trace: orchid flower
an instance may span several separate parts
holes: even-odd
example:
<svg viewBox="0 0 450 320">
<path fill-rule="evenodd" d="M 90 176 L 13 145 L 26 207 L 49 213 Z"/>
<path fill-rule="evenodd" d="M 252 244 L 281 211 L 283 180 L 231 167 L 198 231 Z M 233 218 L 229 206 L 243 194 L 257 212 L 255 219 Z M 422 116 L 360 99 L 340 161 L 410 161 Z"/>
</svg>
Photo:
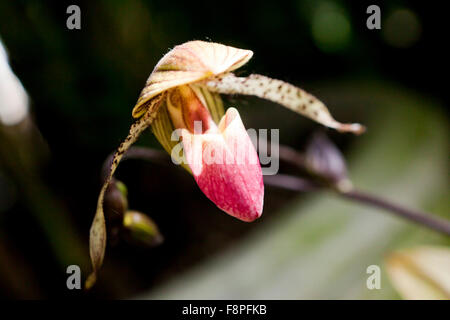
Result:
<svg viewBox="0 0 450 320">
<path fill-rule="evenodd" d="M 98 199 L 97 210 L 90 232 L 90 254 L 94 271 L 86 283 L 89 287 L 95 280 L 95 276 L 103 261 L 106 244 L 106 232 L 103 205 L 105 192 L 122 157 L 127 150 L 149 126 L 166 151 L 172 154 L 172 159 L 179 161 L 191 173 L 202 192 L 221 209 L 232 216 L 247 222 L 255 220 L 262 214 L 263 206 L 264 188 L 261 169 L 256 152 L 241 120 L 238 110 L 230 107 L 225 114 L 220 94 L 235 94 L 252 95 L 275 102 L 331 128 L 344 132 L 362 133 L 365 128 L 358 124 L 343 124 L 336 121 L 322 102 L 303 90 L 285 82 L 254 74 L 247 77 L 237 77 L 231 72 L 248 62 L 252 56 L 253 52 L 216 43 L 197 41 L 190 41 L 172 49 L 158 63 L 148 79 L 132 112 L 132 116 L 137 120 L 131 127 L 128 136 L 119 147 L 113 158 L 109 174 L 103 185 Z M 174 151 L 179 145 L 172 135 L 175 130 L 182 139 L 182 151 L 177 155 Z"/>
</svg>

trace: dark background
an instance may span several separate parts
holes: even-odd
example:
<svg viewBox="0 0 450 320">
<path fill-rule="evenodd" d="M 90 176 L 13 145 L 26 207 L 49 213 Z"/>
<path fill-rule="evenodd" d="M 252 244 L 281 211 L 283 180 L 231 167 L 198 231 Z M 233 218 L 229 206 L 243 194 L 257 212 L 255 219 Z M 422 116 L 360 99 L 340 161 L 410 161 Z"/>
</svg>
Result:
<svg viewBox="0 0 450 320">
<path fill-rule="evenodd" d="M 448 27 L 444 9 L 438 3 L 399 1 L 380 2 L 312 1 L 199 1 L 84 1 L 80 2 L 10 1 L 0 3 L 0 37 L 8 51 L 11 66 L 30 96 L 32 118 L 35 124 L 30 134 L 20 134 L 18 140 L 11 140 L 8 134 L 2 134 L 0 161 L 2 207 L 0 211 L 0 298 L 89 297 L 124 298 L 164 282 L 233 244 L 250 231 L 277 218 L 277 211 L 293 194 L 268 188 L 266 192 L 264 218 L 250 224 L 243 223 L 224 214 L 207 200 L 187 173 L 173 166 L 163 166 L 130 160 L 121 166 L 117 176 L 128 185 L 130 207 L 149 214 L 159 226 L 165 238 L 164 244 L 155 248 L 140 248 L 123 242 L 108 248 L 103 273 L 96 288 L 89 293 L 69 292 L 65 285 L 65 265 L 81 264 L 84 276 L 89 270 L 88 251 L 88 233 L 100 187 L 100 168 L 105 158 L 124 138 L 131 123 L 131 110 L 148 76 L 159 59 L 173 46 L 192 39 L 209 40 L 254 51 L 254 58 L 240 72 L 244 74 L 258 73 L 292 82 L 319 96 L 314 84 L 333 81 L 388 80 L 443 102 L 447 95 L 446 80 Z M 287 128 L 280 141 L 301 149 L 303 142 L 318 125 L 302 118 L 293 127 L 290 112 L 255 99 L 231 98 L 226 99 L 226 105 L 239 105 L 247 127 Z M 312 32 L 319 6 L 324 4 L 340 13 L 351 29 L 342 39 L 332 23 L 328 32 L 338 33 L 322 44 Z M 401 21 L 388 28 L 387 18 L 400 7 L 415 13 L 419 29 L 417 39 L 402 46 L 402 39 L 415 32 L 415 27 Z M 382 30 L 368 30 L 366 9 L 369 4 L 379 4 L 382 14 Z M 334 110 L 337 119 L 364 123 L 367 116 L 361 106 L 351 110 Z M 81 7 L 81 30 L 68 30 L 66 9 L 72 3 Z M 344 152 L 354 137 L 329 132 Z M 138 144 L 160 148 L 153 135 L 145 134 Z"/>
</svg>

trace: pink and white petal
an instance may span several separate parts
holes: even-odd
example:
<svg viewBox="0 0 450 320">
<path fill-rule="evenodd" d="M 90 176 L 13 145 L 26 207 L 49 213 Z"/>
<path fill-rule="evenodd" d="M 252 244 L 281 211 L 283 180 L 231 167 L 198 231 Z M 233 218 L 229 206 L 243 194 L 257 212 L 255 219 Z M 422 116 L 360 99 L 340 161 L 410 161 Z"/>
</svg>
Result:
<svg viewBox="0 0 450 320">
<path fill-rule="evenodd" d="M 183 146 L 186 158 L 198 185 L 205 195 L 221 209 L 227 213 L 241 220 L 249 222 L 258 218 L 262 215 L 264 192 L 264 188 L 261 169 L 256 152 L 236 109 L 230 107 L 219 125 L 219 133 L 210 133 L 198 135 L 191 134 L 187 130 L 183 131 Z M 201 148 L 201 159 L 198 158 Z"/>
</svg>

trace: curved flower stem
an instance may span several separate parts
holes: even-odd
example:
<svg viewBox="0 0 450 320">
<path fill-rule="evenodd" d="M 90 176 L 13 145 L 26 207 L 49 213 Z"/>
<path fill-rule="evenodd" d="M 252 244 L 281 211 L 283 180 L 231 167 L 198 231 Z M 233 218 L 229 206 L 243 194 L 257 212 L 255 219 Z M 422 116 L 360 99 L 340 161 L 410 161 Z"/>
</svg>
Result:
<svg viewBox="0 0 450 320">
<path fill-rule="evenodd" d="M 269 185 L 294 191 L 304 192 L 324 190 L 332 190 L 336 191 L 338 195 L 351 200 L 383 209 L 403 218 L 407 219 L 421 225 L 450 236 L 450 221 L 431 215 L 422 211 L 406 208 L 376 196 L 360 191 L 354 190 L 346 192 L 341 192 L 335 189 L 323 187 L 308 180 L 288 175 L 279 174 L 275 176 L 266 176 L 264 182 Z"/>
<path fill-rule="evenodd" d="M 323 189 L 323 187 L 314 182 L 310 180 L 290 175 L 280 174 L 275 175 L 264 176 L 264 183 L 268 185 L 288 190 L 292 191 L 305 192 L 319 191 Z"/>
<path fill-rule="evenodd" d="M 170 156 L 166 153 L 158 150 L 145 147 L 130 147 L 124 155 L 123 154 L 122 161 L 130 159 L 136 159 L 145 160 L 156 163 L 161 164 L 169 164 Z M 107 157 L 103 163 L 102 168 L 101 174 L 102 182 L 105 180 L 109 173 L 110 169 L 114 156 L 114 152 Z"/>
<path fill-rule="evenodd" d="M 353 189 L 349 191 L 340 191 L 332 186 L 311 180 L 290 175 L 280 174 L 273 176 L 265 176 L 264 179 L 265 184 L 293 191 L 302 192 L 309 192 L 325 190 L 330 190 L 334 191 L 339 195 L 348 199 L 382 209 L 421 225 L 450 236 L 450 221 L 419 210 L 409 209 L 374 195 Z M 169 163 L 170 156 L 161 151 L 144 147 L 131 147 L 124 156 L 122 160 L 133 159 L 138 159 L 145 160 L 161 164 Z M 279 155 L 281 160 L 292 164 L 306 171 L 304 156 L 300 153 L 289 147 L 279 145 Z M 112 160 L 112 154 L 104 161 L 102 172 L 102 177 L 106 177 Z M 314 175 L 320 175 L 316 171 Z"/>
<path fill-rule="evenodd" d="M 444 219 L 437 216 L 434 216 L 422 211 L 412 209 L 408 209 L 384 199 L 378 197 L 361 191 L 353 190 L 352 191 L 340 193 L 340 195 L 346 198 L 377 207 L 396 214 L 397 215 L 415 222 L 419 224 L 424 225 L 432 229 L 443 233 L 450 237 L 450 222 Z"/>
<path fill-rule="evenodd" d="M 375 195 L 369 194 L 365 192 L 353 189 L 346 191 L 342 191 L 330 184 L 322 184 L 316 183 L 305 185 L 305 179 L 298 178 L 293 176 L 278 175 L 273 177 L 266 177 L 265 182 L 280 187 L 291 190 L 300 191 L 315 191 L 323 188 L 335 191 L 341 196 L 351 200 L 366 204 L 386 210 L 396 215 L 450 236 L 450 221 L 427 213 L 422 211 L 406 208 Z M 293 165 L 303 170 L 310 171 L 307 166 L 303 154 L 287 146 L 279 145 L 279 158 L 284 161 Z M 311 172 L 316 176 L 320 177 L 320 172 Z"/>
</svg>

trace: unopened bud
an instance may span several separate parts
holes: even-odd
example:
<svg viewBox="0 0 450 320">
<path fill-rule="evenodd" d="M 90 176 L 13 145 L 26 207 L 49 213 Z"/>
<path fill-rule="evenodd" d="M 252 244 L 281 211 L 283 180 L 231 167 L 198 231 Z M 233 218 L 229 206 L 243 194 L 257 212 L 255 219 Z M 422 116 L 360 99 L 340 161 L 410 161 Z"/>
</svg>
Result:
<svg viewBox="0 0 450 320">
<path fill-rule="evenodd" d="M 123 221 L 123 226 L 126 232 L 125 233 L 126 239 L 136 244 L 141 244 L 149 246 L 157 246 L 163 242 L 163 238 L 157 226 L 151 218 L 141 212 L 129 210 L 125 213 Z"/>
<path fill-rule="evenodd" d="M 327 182 L 332 184 L 341 191 L 348 191 L 352 188 L 352 184 L 348 177 L 346 162 L 342 154 L 339 150 L 327 137 L 324 133 L 316 133 L 309 143 L 306 150 L 306 166 L 313 174 L 325 179 Z"/>
</svg>

